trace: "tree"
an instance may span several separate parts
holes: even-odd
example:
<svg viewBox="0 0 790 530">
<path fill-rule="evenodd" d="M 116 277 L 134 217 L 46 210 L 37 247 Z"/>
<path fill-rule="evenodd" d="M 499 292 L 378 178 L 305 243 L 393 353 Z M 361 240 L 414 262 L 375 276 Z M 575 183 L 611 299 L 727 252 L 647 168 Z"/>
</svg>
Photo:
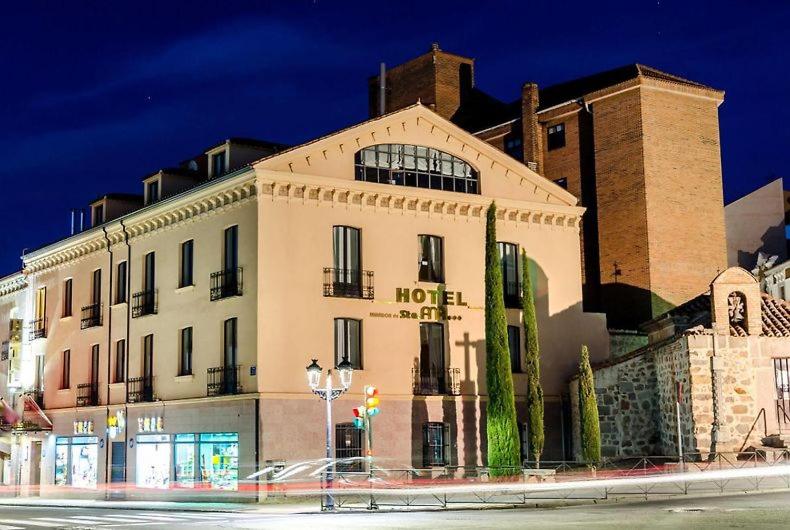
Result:
<svg viewBox="0 0 790 530">
<path fill-rule="evenodd" d="M 491 476 L 504 476 L 519 473 L 521 468 L 518 430 L 507 334 L 507 323 L 504 303 L 503 280 L 496 236 L 496 205 L 492 202 L 487 212 L 485 258 L 485 323 L 486 345 L 486 376 L 488 392 L 487 417 L 487 451 L 489 472 Z"/>
<path fill-rule="evenodd" d="M 589 354 L 587 346 L 583 345 L 581 351 L 579 382 L 579 408 L 581 427 L 581 452 L 583 460 L 591 464 L 599 462 L 601 457 L 601 438 L 596 395 L 595 391 L 593 374 L 589 359 Z"/>
<path fill-rule="evenodd" d="M 536 314 L 529 267 L 529 262 L 526 252 L 522 249 L 522 283 L 523 287 L 522 298 L 522 314 L 525 337 L 527 388 L 528 434 L 528 457 L 533 457 L 535 461 L 539 463 L 544 445 L 544 407 L 543 392 L 540 381 L 540 355 Z"/>
</svg>

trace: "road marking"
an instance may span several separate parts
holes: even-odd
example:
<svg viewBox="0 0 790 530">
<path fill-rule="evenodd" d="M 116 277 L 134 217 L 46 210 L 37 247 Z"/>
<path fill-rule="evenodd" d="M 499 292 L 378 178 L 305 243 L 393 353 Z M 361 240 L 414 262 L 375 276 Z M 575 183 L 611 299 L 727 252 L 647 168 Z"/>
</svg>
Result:
<svg viewBox="0 0 790 530">
<path fill-rule="evenodd" d="M 121 522 L 140 522 L 154 520 L 179 520 L 184 521 L 184 519 L 179 519 L 168 516 L 148 515 L 135 514 L 126 516 L 112 515 L 106 514 L 108 515 L 102 515 L 103 518 L 110 519 L 114 522 L 118 521 Z"/>
<path fill-rule="evenodd" d="M 20 520 L 0 519 L 0 523 L 19 524 L 24 524 L 27 526 L 36 526 L 52 528 L 52 523 L 37 522 L 28 520 L 23 520 L 25 521 Z M 5 528 L 10 528 L 9 526 Z"/>
<path fill-rule="evenodd" d="M 72 525 L 80 522 L 85 523 L 86 521 L 77 521 L 73 520 L 74 518 L 67 519 L 59 518 L 42 517 L 38 517 L 33 520 L 40 521 L 50 521 L 56 523 L 60 525 Z M 87 521 L 92 524 L 98 524 L 92 521 Z M 29 520 L 29 524 L 33 524 L 33 522 Z"/>
</svg>

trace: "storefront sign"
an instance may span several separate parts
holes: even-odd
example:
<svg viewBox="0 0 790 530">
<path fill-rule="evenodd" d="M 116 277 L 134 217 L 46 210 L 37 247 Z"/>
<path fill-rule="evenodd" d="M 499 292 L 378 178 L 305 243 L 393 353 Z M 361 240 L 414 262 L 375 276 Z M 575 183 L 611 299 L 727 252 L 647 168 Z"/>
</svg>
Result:
<svg viewBox="0 0 790 530">
<path fill-rule="evenodd" d="M 469 307 L 461 291 L 448 291 L 440 287 L 436 289 L 406 288 L 398 287 L 395 292 L 396 303 L 404 303 L 427 304 L 420 307 L 418 311 L 413 311 L 405 308 L 395 312 L 371 312 L 369 316 L 379 318 L 399 318 L 442 321 L 463 319 L 460 315 L 449 315 L 448 307 Z"/>
<path fill-rule="evenodd" d="M 73 422 L 73 434 L 94 434 L 94 425 L 92 420 L 78 420 Z"/>
<path fill-rule="evenodd" d="M 138 418 L 138 432 L 151 433 L 164 432 L 163 417 L 159 416 L 152 416 L 150 417 L 144 417 Z"/>
<path fill-rule="evenodd" d="M 107 422 L 107 427 L 108 433 L 111 439 L 114 439 L 121 432 L 125 429 L 125 415 L 123 410 L 119 410 L 114 413 L 108 417 Z"/>
</svg>

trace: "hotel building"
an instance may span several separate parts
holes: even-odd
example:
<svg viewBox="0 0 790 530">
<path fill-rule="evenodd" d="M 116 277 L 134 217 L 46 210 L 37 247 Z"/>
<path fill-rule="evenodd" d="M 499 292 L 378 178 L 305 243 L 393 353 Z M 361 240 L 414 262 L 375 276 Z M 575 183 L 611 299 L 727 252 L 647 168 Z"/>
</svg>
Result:
<svg viewBox="0 0 790 530">
<path fill-rule="evenodd" d="M 595 360 L 609 357 L 605 316 L 583 311 L 579 230 L 583 210 L 571 193 L 419 103 L 292 148 L 244 139 L 231 139 L 180 165 L 145 177 L 142 197 L 108 194 L 91 203 L 92 228 L 23 255 L 24 271 L 0 280 L 0 329 L 7 330 L 9 358 L 0 365 L 10 386 L 7 402 L 23 413 L 23 422 L 4 426 L 21 484 L 93 489 L 101 483 L 123 481 L 151 489 L 208 487 L 219 492 L 238 489 L 246 477 L 267 465 L 324 456 L 324 407 L 308 388 L 304 369 L 314 357 L 325 368 L 347 359 L 355 366 L 352 388 L 334 404 L 336 455 L 362 455 L 362 435 L 351 426 L 352 408 L 362 403 L 364 385 L 375 384 L 381 392 L 381 414 L 375 418 L 374 452 L 384 467 L 476 466 L 485 464 L 485 418 L 484 249 L 486 208 L 495 200 L 516 401 L 521 424 L 525 421 L 524 333 L 519 305 L 521 249 L 529 256 L 540 334 L 547 427 L 546 459 L 559 459 L 571 454 L 567 381 L 576 369 L 581 344 L 588 344 Z"/>
</svg>

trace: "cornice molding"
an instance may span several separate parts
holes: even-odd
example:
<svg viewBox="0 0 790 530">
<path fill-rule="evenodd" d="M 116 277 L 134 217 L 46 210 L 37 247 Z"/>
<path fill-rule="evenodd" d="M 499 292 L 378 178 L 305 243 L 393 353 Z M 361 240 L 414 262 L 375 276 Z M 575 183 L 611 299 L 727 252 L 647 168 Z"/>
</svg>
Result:
<svg viewBox="0 0 790 530">
<path fill-rule="evenodd" d="M 6 296 L 22 290 L 27 287 L 28 283 L 25 277 L 26 276 L 20 275 L 9 278 L 0 282 L 0 297 Z"/>
<path fill-rule="evenodd" d="M 321 204 L 342 208 L 351 208 L 378 213 L 432 217 L 457 220 L 485 222 L 485 212 L 492 199 L 476 195 L 460 195 L 432 190 L 376 184 L 364 182 L 266 170 L 256 169 L 258 176 L 258 189 L 259 201 L 283 202 L 317 206 Z M 557 204 L 497 199 L 497 219 L 502 222 L 521 223 L 543 228 L 568 229 L 578 232 L 584 208 Z"/>
<path fill-rule="evenodd" d="M 243 181 L 227 181 L 225 186 L 214 189 L 203 190 L 204 193 L 186 194 L 179 202 L 164 204 L 162 208 L 125 218 L 123 224 L 119 220 L 106 224 L 106 240 L 104 231 L 97 231 L 88 239 L 83 239 L 73 242 L 67 241 L 61 246 L 54 245 L 44 254 L 25 262 L 25 274 L 36 275 L 51 269 L 64 266 L 86 258 L 97 251 L 106 249 L 109 241 L 110 247 L 124 243 L 126 232 L 130 241 L 153 235 L 160 231 L 172 229 L 189 222 L 196 222 L 209 215 L 217 214 L 232 208 L 238 207 L 250 201 L 256 200 L 256 191 L 254 175 L 248 172 Z"/>
</svg>

